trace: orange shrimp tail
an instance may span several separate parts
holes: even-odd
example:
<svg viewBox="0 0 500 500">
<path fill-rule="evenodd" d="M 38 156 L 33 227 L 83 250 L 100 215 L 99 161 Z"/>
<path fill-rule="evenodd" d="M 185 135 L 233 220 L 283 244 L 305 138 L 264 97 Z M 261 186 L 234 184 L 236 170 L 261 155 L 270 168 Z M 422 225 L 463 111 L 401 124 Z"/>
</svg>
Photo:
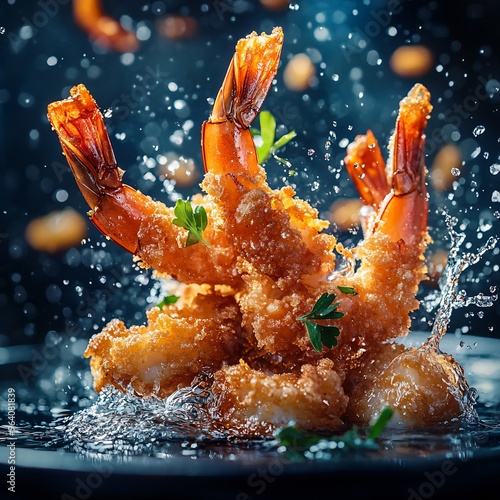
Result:
<svg viewBox="0 0 500 500">
<path fill-rule="evenodd" d="M 221 88 L 216 98 L 211 116 L 202 126 L 202 149 L 205 171 L 224 174 L 235 172 L 244 172 L 252 177 L 260 174 L 255 148 L 249 127 L 259 112 L 277 71 L 283 42 L 283 33 L 280 27 L 274 29 L 270 35 L 253 33 L 238 41 L 235 53 L 230 64 Z"/>
<path fill-rule="evenodd" d="M 103 117 L 96 103 L 84 85 L 78 85 L 71 89 L 69 98 L 48 105 L 48 118 L 58 136 L 64 153 L 84 198 L 92 209 L 91 220 L 102 233 L 130 252 L 135 254 L 138 247 L 137 235 L 144 212 L 144 207 L 147 197 L 122 183 L 123 172 L 117 165 Z"/>
<path fill-rule="evenodd" d="M 236 49 L 221 88 L 217 96 L 209 122 L 214 123 L 229 120 L 233 121 L 241 127 L 248 128 L 257 115 L 267 95 L 278 68 L 284 36 L 281 27 L 275 27 L 270 35 L 253 33 L 238 41 Z"/>
<path fill-rule="evenodd" d="M 427 233 L 428 203 L 428 195 L 425 180 L 426 176 L 425 157 L 425 137 L 424 132 L 432 107 L 430 103 L 430 93 L 422 84 L 416 84 L 401 102 L 394 135 L 391 141 L 391 157 L 388 163 L 391 167 L 392 175 L 392 190 L 382 203 L 379 214 L 379 218 L 384 221 L 383 231 L 391 236 L 393 240 L 403 239 L 407 245 L 415 245 L 422 241 Z"/>
<path fill-rule="evenodd" d="M 368 226 L 367 233 L 379 230 L 391 237 L 393 241 L 403 240 L 407 245 L 414 246 L 424 241 L 427 230 L 428 202 L 425 181 L 426 174 L 424 149 L 425 141 L 424 132 L 428 117 L 432 109 L 429 92 L 422 84 L 416 84 L 401 102 L 395 130 L 390 143 L 390 156 L 387 169 L 384 165 L 377 142 L 369 130 L 365 136 L 358 136 L 354 142 L 349 145 L 345 161 L 346 167 L 364 201 L 369 204 L 377 211 L 375 219 Z"/>
<path fill-rule="evenodd" d="M 379 145 L 371 130 L 368 130 L 366 135 L 360 135 L 356 137 L 355 141 L 348 146 L 347 153 L 345 160 L 345 166 L 361 197 L 366 204 L 378 209 L 382 201 L 389 192 L 390 188 L 385 170 L 386 165 L 381 153 Z"/>
<path fill-rule="evenodd" d="M 134 33 L 127 30 L 116 20 L 104 14 L 100 0 L 73 0 L 73 14 L 75 22 L 98 44 L 105 48 L 121 52 L 135 52 L 139 47 L 139 42 Z"/>
</svg>

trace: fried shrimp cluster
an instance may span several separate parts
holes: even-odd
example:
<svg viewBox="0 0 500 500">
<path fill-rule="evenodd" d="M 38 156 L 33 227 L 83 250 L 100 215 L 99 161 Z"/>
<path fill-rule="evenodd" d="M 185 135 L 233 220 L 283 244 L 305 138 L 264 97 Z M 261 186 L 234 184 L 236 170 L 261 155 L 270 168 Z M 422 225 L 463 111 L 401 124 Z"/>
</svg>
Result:
<svg viewBox="0 0 500 500">
<path fill-rule="evenodd" d="M 193 213 L 207 215 L 202 242 L 185 246 L 190 230 L 178 225 L 176 209 L 155 201 L 123 183 L 100 110 L 84 85 L 74 86 L 68 99 L 50 104 L 47 113 L 78 184 L 91 209 L 90 220 L 110 239 L 133 254 L 141 265 L 183 283 L 178 302 L 148 311 L 147 325 L 126 327 L 122 321 L 114 320 L 90 340 L 85 356 L 89 358 L 97 392 L 108 384 L 124 391 L 132 389 L 139 396 L 168 396 L 179 388 L 189 386 L 196 376 L 206 371 L 213 373 L 209 411 L 216 423 L 241 435 L 267 435 L 293 420 L 300 428 L 338 430 L 350 424 L 368 422 L 389 405 L 401 422 L 416 425 L 459 418 L 463 407 L 456 387 L 457 367 L 452 358 L 429 346 L 407 349 L 393 340 L 409 334 L 410 314 L 419 306 L 415 296 L 420 282 L 427 276 L 423 256 L 428 242 L 426 172 L 424 161 L 424 131 L 431 108 L 429 91 L 418 83 L 401 102 L 387 164 L 372 132 L 359 136 L 348 148 L 345 165 L 366 207 L 363 220 L 364 239 L 356 248 L 346 249 L 325 231 L 329 223 L 319 219 L 317 210 L 296 197 L 291 186 L 274 191 L 267 183 L 265 170 L 259 165 L 250 126 L 259 111 L 278 70 L 283 38 L 282 30 L 276 27 L 270 35 L 253 33 L 239 41 L 210 116 L 202 128 L 202 151 L 205 173 L 201 186 L 204 193 L 192 198 Z M 336 269 L 336 253 L 348 265 Z"/>
</svg>

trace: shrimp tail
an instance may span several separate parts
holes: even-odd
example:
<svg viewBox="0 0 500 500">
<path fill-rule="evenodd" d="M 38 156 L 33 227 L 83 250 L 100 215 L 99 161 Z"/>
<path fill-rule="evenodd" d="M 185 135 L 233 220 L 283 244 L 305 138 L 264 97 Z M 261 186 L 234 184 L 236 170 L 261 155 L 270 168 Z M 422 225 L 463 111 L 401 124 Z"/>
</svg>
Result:
<svg viewBox="0 0 500 500">
<path fill-rule="evenodd" d="M 368 130 L 366 134 L 357 136 L 354 142 L 349 145 L 347 151 L 347 155 L 344 161 L 346 168 L 358 191 L 361 197 L 366 204 L 372 206 L 377 209 L 390 190 L 390 186 L 387 178 L 386 167 L 379 145 L 371 130 Z"/>
<path fill-rule="evenodd" d="M 242 128 L 248 128 L 256 117 L 267 95 L 278 68 L 284 35 L 282 29 L 278 27 L 273 29 L 270 35 L 253 33 L 238 41 L 235 52 L 228 68 L 225 78 L 216 98 L 209 123 L 219 123 L 229 119 Z"/>
<path fill-rule="evenodd" d="M 147 196 L 122 183 L 123 170 L 118 167 L 102 115 L 94 99 L 83 84 L 71 88 L 70 98 L 49 104 L 48 109 L 48 117 L 52 126 L 57 133 L 64 153 L 80 190 L 91 209 L 90 217 L 95 226 L 113 241 L 134 255 L 138 251 L 139 241 L 137 235 L 142 219 L 145 215 Z"/>
<path fill-rule="evenodd" d="M 202 126 L 202 150 L 205 172 L 228 174 L 235 172 L 245 173 L 252 177 L 260 174 L 254 143 L 249 127 L 259 112 L 278 69 L 283 41 L 282 28 L 273 28 L 271 35 L 253 33 L 238 41 L 235 51 L 222 85 L 216 98 L 210 118 Z"/>
<path fill-rule="evenodd" d="M 364 201 L 374 208 L 374 217 L 367 227 L 368 237 L 371 232 L 380 230 L 394 241 L 403 240 L 406 245 L 414 246 L 425 240 L 427 228 L 428 202 L 427 198 L 425 156 L 425 138 L 424 131 L 432 108 L 429 91 L 422 84 L 416 84 L 401 102 L 395 130 L 389 145 L 390 155 L 386 168 L 377 143 L 370 130 L 365 136 L 359 136 L 348 148 L 345 163 L 348 171 Z"/>
</svg>

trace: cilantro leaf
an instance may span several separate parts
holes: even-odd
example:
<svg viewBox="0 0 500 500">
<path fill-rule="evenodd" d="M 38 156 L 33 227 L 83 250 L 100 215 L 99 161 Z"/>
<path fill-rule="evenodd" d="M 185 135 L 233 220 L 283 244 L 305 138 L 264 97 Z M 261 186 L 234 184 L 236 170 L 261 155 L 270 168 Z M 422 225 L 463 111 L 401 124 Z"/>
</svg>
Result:
<svg viewBox="0 0 500 500">
<path fill-rule="evenodd" d="M 353 287 L 343 286 L 338 286 L 339 291 L 345 294 L 353 295 L 357 295 L 358 294 Z"/>
<path fill-rule="evenodd" d="M 185 247 L 191 246 L 199 242 L 201 242 L 208 246 L 210 246 L 208 242 L 203 238 L 202 233 L 206 229 L 208 222 L 206 211 L 204 207 L 198 206 L 193 210 L 190 202 L 178 199 L 174 211 L 176 217 L 172 222 L 173 224 L 188 230 L 188 235 L 185 243 Z"/>
<path fill-rule="evenodd" d="M 304 322 L 313 348 L 318 352 L 322 352 L 322 346 L 329 348 L 338 345 L 337 337 L 341 334 L 338 327 L 329 325 L 324 325 L 310 320 L 316 320 L 339 319 L 345 315 L 337 310 L 339 302 L 332 304 L 337 296 L 334 294 L 323 293 L 319 299 L 317 300 L 310 313 L 299 317 L 297 319 Z"/>
<path fill-rule="evenodd" d="M 263 111 L 259 114 L 260 130 L 251 127 L 251 133 L 255 136 L 260 136 L 262 143 L 256 146 L 257 154 L 259 163 L 264 163 L 278 150 L 283 147 L 297 135 L 295 131 L 292 131 L 282 136 L 277 140 L 275 142 L 276 126 L 276 121 L 273 115 L 268 111 Z M 277 160 L 286 164 L 286 161 L 280 158 L 276 157 Z"/>
<path fill-rule="evenodd" d="M 165 306 L 176 303 L 179 299 L 181 297 L 174 295 L 168 295 L 163 298 L 162 301 L 155 305 L 161 309 Z"/>
</svg>

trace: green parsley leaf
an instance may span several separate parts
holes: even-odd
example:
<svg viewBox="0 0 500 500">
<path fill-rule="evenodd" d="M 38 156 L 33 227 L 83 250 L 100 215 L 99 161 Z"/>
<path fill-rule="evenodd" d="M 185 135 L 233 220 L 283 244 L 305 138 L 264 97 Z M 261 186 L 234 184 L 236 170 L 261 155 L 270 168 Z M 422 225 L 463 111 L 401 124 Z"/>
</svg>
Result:
<svg viewBox="0 0 500 500">
<path fill-rule="evenodd" d="M 354 426 L 341 435 L 336 435 L 328 437 L 314 434 L 309 434 L 293 425 L 280 429 L 274 434 L 280 445 L 285 446 L 288 452 L 293 452 L 299 450 L 303 453 L 311 449 L 312 446 L 317 445 L 323 450 L 323 454 L 328 453 L 332 454 L 350 451 L 365 450 L 376 450 L 378 446 L 375 440 L 385 428 L 395 412 L 389 407 L 385 407 L 373 425 L 369 427 L 368 434 L 362 433 L 358 427 Z M 330 443 L 336 443 L 341 446 L 329 446 Z"/>
<path fill-rule="evenodd" d="M 369 439 L 373 439 L 377 438 L 386 427 L 389 422 L 392 418 L 394 413 L 393 409 L 389 407 L 384 408 L 375 422 L 370 428 L 368 436 Z"/>
<path fill-rule="evenodd" d="M 339 319 L 345 315 L 337 310 L 339 302 L 332 304 L 337 296 L 333 294 L 324 293 L 316 302 L 310 313 L 299 317 L 297 319 L 304 322 L 313 348 L 318 352 L 322 352 L 322 346 L 329 348 L 338 345 L 337 337 L 339 336 L 340 332 L 339 328 L 335 326 L 320 324 L 313 320 Z"/>
<path fill-rule="evenodd" d="M 359 293 L 355 291 L 353 287 L 343 286 L 338 286 L 339 291 L 345 294 L 353 295 L 357 295 Z"/>
<path fill-rule="evenodd" d="M 297 135 L 295 131 L 292 131 L 282 136 L 277 140 L 275 142 L 276 125 L 276 121 L 273 115 L 268 111 L 263 111 L 259 114 L 260 130 L 252 128 L 250 130 L 253 136 L 260 136 L 262 143 L 256 146 L 259 163 L 265 163 L 278 150 L 283 147 Z M 276 159 L 282 163 L 287 164 L 286 160 L 276 157 Z"/>
<path fill-rule="evenodd" d="M 158 307 L 162 310 L 163 306 L 167 306 L 176 303 L 179 299 L 181 297 L 174 295 L 169 295 L 165 297 L 164 297 L 162 301 L 157 304 L 156 307 Z"/>
<path fill-rule="evenodd" d="M 191 246 L 199 242 L 201 242 L 208 246 L 210 246 L 208 242 L 203 238 L 202 233 L 206 229 L 208 222 L 206 211 L 204 207 L 198 206 L 193 210 L 190 202 L 178 199 L 174 211 L 176 217 L 172 222 L 173 224 L 188 230 L 188 235 L 185 243 L 185 247 Z"/>
</svg>

